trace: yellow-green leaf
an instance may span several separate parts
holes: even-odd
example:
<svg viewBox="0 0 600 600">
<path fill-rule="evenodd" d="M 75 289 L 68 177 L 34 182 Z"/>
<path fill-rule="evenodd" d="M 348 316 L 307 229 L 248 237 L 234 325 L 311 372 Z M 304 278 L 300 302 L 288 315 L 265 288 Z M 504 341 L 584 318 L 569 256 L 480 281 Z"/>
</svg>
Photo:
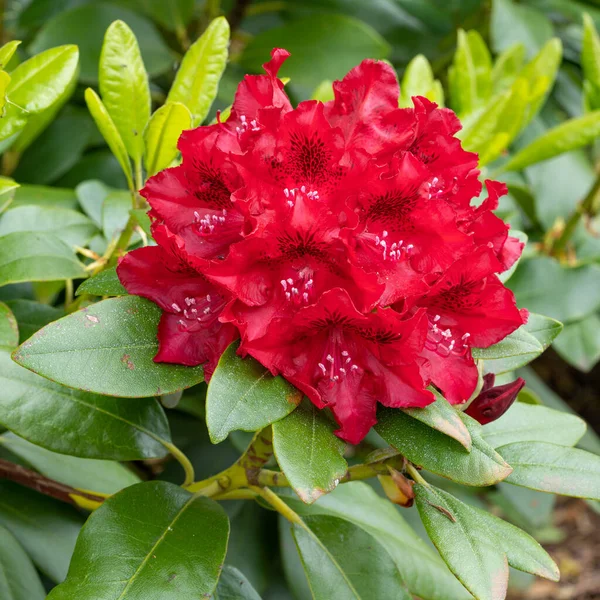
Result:
<svg viewBox="0 0 600 600">
<path fill-rule="evenodd" d="M 85 92 L 85 99 L 89 110 L 98 128 L 112 152 L 117 159 L 123 170 L 130 186 L 133 190 L 133 183 L 131 165 L 124 143 L 114 123 L 104 105 L 96 93 L 92 88 L 87 88 Z"/>
<path fill-rule="evenodd" d="M 148 176 L 152 176 L 161 170 L 169 166 L 178 154 L 177 142 L 183 130 L 192 128 L 192 117 L 190 112 L 184 104 L 177 102 L 167 102 L 154 113 L 150 119 L 144 133 L 145 147 L 145 164 Z"/>
<path fill-rule="evenodd" d="M 3 69 L 5 68 L 14 54 L 17 48 L 21 43 L 21 41 L 13 40 L 3 45 L 0 49 L 0 68 Z"/>
<path fill-rule="evenodd" d="M 518 73 L 522 68 L 525 57 L 525 46 L 521 43 L 517 43 L 503 51 L 498 57 L 493 67 L 491 76 L 492 80 L 493 93 L 496 94 L 504 90 L 512 84 Z"/>
<path fill-rule="evenodd" d="M 424 96 L 443 107 L 444 100 L 443 89 L 440 82 L 435 79 L 430 63 L 424 55 L 418 54 L 407 66 L 400 86 L 401 92 L 399 103 L 400 107 L 412 107 L 411 96 Z"/>
<path fill-rule="evenodd" d="M 137 162 L 141 160 L 144 149 L 143 131 L 150 117 L 151 102 L 148 78 L 135 34 L 123 21 L 117 20 L 110 25 L 106 32 L 100 58 L 99 71 L 99 83 L 102 100 L 120 135 L 127 151 L 133 160 Z"/>
<path fill-rule="evenodd" d="M 584 95 L 586 107 L 589 110 L 600 109 L 600 38 L 594 24 L 594 22 L 588 14 L 584 14 L 583 21 L 584 21 L 581 63 L 584 77 Z"/>
<path fill-rule="evenodd" d="M 217 17 L 209 26 L 200 38 L 186 52 L 167 98 L 167 102 L 180 102 L 186 106 L 192 114 L 194 125 L 198 125 L 205 119 L 216 96 L 220 79 L 225 68 L 228 52 L 230 29 L 227 20 L 223 17 Z"/>
</svg>

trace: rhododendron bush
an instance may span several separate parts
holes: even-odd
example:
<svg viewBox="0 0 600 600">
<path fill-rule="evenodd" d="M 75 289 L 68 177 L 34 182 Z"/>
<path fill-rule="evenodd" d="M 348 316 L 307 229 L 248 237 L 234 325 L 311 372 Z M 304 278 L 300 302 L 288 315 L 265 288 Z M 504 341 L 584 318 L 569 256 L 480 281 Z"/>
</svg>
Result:
<svg viewBox="0 0 600 600">
<path fill-rule="evenodd" d="M 521 504 L 544 505 L 557 494 L 600 501 L 600 462 L 594 447 L 576 448 L 587 428 L 580 417 L 541 404 L 525 366 L 551 345 L 567 320 L 570 340 L 595 310 L 591 266 L 578 263 L 583 234 L 590 253 L 599 188 L 597 181 L 571 214 L 543 231 L 520 172 L 591 144 L 600 127 L 600 38 L 587 17 L 582 57 L 586 114 L 532 136 L 560 64 L 561 43 L 554 37 L 526 60 L 521 46 L 508 45 L 494 62 L 479 32 L 459 30 L 445 90 L 424 55 L 411 59 L 401 75 L 374 50 L 358 58 L 350 70 L 306 93 L 308 64 L 301 47 L 290 54 L 265 32 L 259 33 L 236 60 L 252 71 L 213 106 L 228 59 L 230 25 L 210 1 L 198 23 L 203 33 L 197 40 L 157 9 L 151 15 L 185 51 L 173 79 L 150 84 L 144 37 L 138 41 L 131 21 L 110 19 L 92 78 L 79 72 L 77 45 L 42 48 L 49 25 L 31 45 L 41 52 L 10 69 L 17 43 L 0 47 L 3 171 L 0 228 L 0 425 L 0 561 L 2 598 L 70 600 L 231 598 L 363 599 L 500 600 L 507 596 L 510 568 L 557 582 L 558 566 L 540 544 L 543 519 L 531 526 Z M 107 186 L 99 168 L 75 188 L 79 211 L 62 188 L 25 185 L 15 191 L 33 144 L 76 88 L 78 76 L 97 83 L 80 94 L 89 113 L 69 112 L 73 127 L 93 123 L 112 155 L 124 188 Z M 492 26 L 498 29 L 507 0 L 495 4 Z M 228 18 L 236 28 L 246 5 L 238 2 Z M 78 20 L 89 9 L 72 9 Z"/>
</svg>

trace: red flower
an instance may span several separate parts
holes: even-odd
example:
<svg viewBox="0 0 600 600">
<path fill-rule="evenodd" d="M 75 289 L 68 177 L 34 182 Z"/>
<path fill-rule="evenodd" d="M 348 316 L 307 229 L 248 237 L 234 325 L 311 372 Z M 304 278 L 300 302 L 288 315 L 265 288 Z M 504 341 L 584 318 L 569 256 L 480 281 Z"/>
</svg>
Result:
<svg viewBox="0 0 600 600">
<path fill-rule="evenodd" d="M 375 416 L 377 401 L 391 407 L 425 406 L 434 400 L 433 394 L 425 389 L 415 360 L 423 345 L 426 327 L 423 311 L 404 321 L 394 310 L 386 309 L 364 314 L 358 311 L 345 290 L 336 288 L 321 295 L 316 303 L 301 309 L 290 319 L 277 319 L 272 322 L 268 335 L 252 341 L 243 340 L 240 353 L 252 355 L 275 374 L 280 373 L 301 390 L 319 407 L 330 407 L 340 426 L 337 435 L 351 443 L 358 443 L 376 421 Z"/>
<path fill-rule="evenodd" d="M 486 347 L 503 339 L 526 321 L 527 312 L 517 309 L 513 295 L 496 276 L 517 261 L 523 244 L 508 235 L 508 226 L 493 213 L 506 186 L 487 181 L 487 198 L 476 207 L 472 202 L 481 192 L 476 154 L 465 151 L 456 135 L 461 126 L 455 114 L 421 97 L 413 98 L 414 108 L 398 109 L 398 85 L 395 72 L 388 64 L 367 59 L 334 85 L 334 99 L 326 104 L 308 100 L 293 108 L 276 73 L 290 53 L 276 48 L 262 75 L 246 76 L 239 86 L 228 120 L 182 133 L 179 143 L 183 163 L 150 178 L 141 194 L 148 199 L 157 247 L 137 249 L 122 259 L 117 270 L 126 289 L 154 300 L 164 311 L 159 330 L 160 350 L 155 360 L 204 365 L 209 375 L 227 344 L 240 335 L 240 354 L 249 354 L 305 392 L 316 406 L 330 408 L 339 424 L 338 436 L 353 443 L 359 442 L 375 422 L 376 402 L 392 407 L 425 407 L 434 397 L 425 387 L 433 382 L 452 404 L 466 401 L 475 389 L 478 374 L 470 348 Z"/>
<path fill-rule="evenodd" d="M 122 257 L 117 268 L 118 277 L 130 293 L 145 297 L 156 303 L 163 311 L 158 330 L 159 349 L 154 362 L 176 363 L 191 366 L 205 364 L 205 380 L 209 380 L 221 355 L 228 345 L 239 336 L 235 327 L 220 322 L 219 317 L 228 299 L 226 293 L 187 265 L 180 257 L 176 239 L 163 229 L 154 228 L 155 239 L 163 245 L 139 248 Z"/>
<path fill-rule="evenodd" d="M 465 413 L 474 418 L 480 423 L 484 425 L 500 418 L 508 409 L 513 404 L 522 388 L 525 386 L 525 380 L 518 378 L 514 381 L 503 385 L 494 386 L 495 375 L 491 373 L 485 375 L 483 387 L 480 393 L 465 411 Z"/>
</svg>

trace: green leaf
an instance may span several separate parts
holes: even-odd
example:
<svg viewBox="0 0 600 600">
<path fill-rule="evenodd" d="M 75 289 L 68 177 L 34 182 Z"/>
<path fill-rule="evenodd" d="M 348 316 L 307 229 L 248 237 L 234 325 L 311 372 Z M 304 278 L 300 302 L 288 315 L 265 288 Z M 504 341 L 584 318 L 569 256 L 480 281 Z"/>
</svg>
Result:
<svg viewBox="0 0 600 600">
<path fill-rule="evenodd" d="M 294 410 L 302 399 L 302 394 L 280 376 L 274 377 L 262 365 L 252 358 L 241 359 L 236 353 L 238 344 L 233 343 L 222 355 L 208 385 L 206 405 L 206 421 L 211 441 L 216 444 L 222 441 L 233 431 L 240 429 L 244 431 L 257 431 L 284 417 Z"/>
<path fill-rule="evenodd" d="M 14 359 L 20 364 L 48 378 L 73 388 L 121 397 L 144 397 L 169 393 L 195 385 L 203 379 L 203 368 L 154 363 L 153 358 L 158 348 L 157 329 L 161 311 L 156 305 L 145 299 L 135 296 L 124 296 L 103 301 L 81 310 L 46 326 L 17 349 Z"/>
<path fill-rule="evenodd" d="M 113 190 L 108 193 L 103 202 L 102 207 L 102 226 L 104 237 L 108 240 L 112 240 L 119 237 L 125 227 L 130 217 L 131 201 L 131 194 L 125 191 L 117 190 Z"/>
<path fill-rule="evenodd" d="M 224 510 L 210 498 L 198 497 L 170 483 L 155 481 L 135 485 L 106 500 L 88 519 L 77 541 L 67 580 L 52 591 L 47 600 L 71 600 L 96 597 L 105 600 L 124 600 L 138 598 L 150 600 L 177 600 L 194 597 L 208 597 L 215 589 L 227 547 L 229 524 Z"/>
<path fill-rule="evenodd" d="M 550 92 L 556 78 L 562 57 L 562 46 L 561 41 L 557 38 L 553 38 L 547 42 L 536 56 L 522 70 L 519 74 L 519 78 L 528 82 L 529 87 L 527 100 L 528 104 L 523 123 L 522 128 L 531 121 L 541 108 Z"/>
<path fill-rule="evenodd" d="M 39 570 L 56 583 L 63 581 L 66 576 L 76 540 L 84 519 L 73 507 L 8 481 L 0 481 L 0 524 L 10 531 L 27 553 Z"/>
<path fill-rule="evenodd" d="M 28 49 L 29 53 L 36 53 L 56 45 L 66 43 L 76 44 L 80 48 L 81 58 L 81 67 L 80 80 L 89 84 L 98 82 L 98 69 L 104 33 L 114 21 L 121 20 L 128 24 L 139 42 L 143 59 L 149 74 L 154 77 L 171 69 L 174 61 L 172 54 L 154 25 L 143 16 L 114 3 L 95 2 L 86 4 L 72 7 L 68 10 L 60 10 L 42 25 Z"/>
<path fill-rule="evenodd" d="M 600 358 L 600 317 L 596 314 L 592 314 L 579 321 L 567 325 L 564 329 L 561 336 L 556 340 L 553 347 L 564 360 L 579 370 L 587 373 L 592 370 Z"/>
<path fill-rule="evenodd" d="M 457 41 L 458 45 L 453 64 L 448 71 L 450 94 L 455 111 L 462 116 L 469 115 L 483 105 L 491 93 L 491 72 L 492 66 L 490 53 L 478 32 L 474 30 L 467 33 L 459 28 Z"/>
<path fill-rule="evenodd" d="M 116 267 L 111 267 L 84 281 L 77 289 L 76 296 L 83 294 L 89 294 L 99 296 L 117 296 L 128 295 L 127 291 L 120 282 L 116 271 Z"/>
<path fill-rule="evenodd" d="M 29 300 L 21 299 L 7 301 L 7 304 L 17 319 L 19 332 L 19 344 L 27 339 L 43 326 L 63 316 L 64 312 L 60 309 L 44 304 Z"/>
<path fill-rule="evenodd" d="M 336 517 L 321 515 L 304 517 L 304 523 L 292 525 L 292 532 L 315 600 L 340 600 L 380 598 L 392 598 L 400 600 L 410 600 L 410 595 L 404 586 L 400 573 L 388 553 L 372 536 L 352 523 Z"/>
<path fill-rule="evenodd" d="M 471 598 L 470 594 L 463 588 L 449 571 L 437 553 L 428 546 L 405 520 L 396 507 L 380 496 L 368 484 L 361 482 L 349 482 L 341 485 L 314 504 L 308 505 L 293 497 L 284 497 L 285 501 L 300 515 L 327 515 L 336 516 L 353 523 L 374 537 L 387 551 L 393 559 L 403 578 L 412 593 L 426 600 L 467 600 Z"/>
<path fill-rule="evenodd" d="M 131 165 L 125 145 L 114 123 L 104 105 L 93 89 L 87 88 L 85 92 L 85 99 L 89 110 L 99 130 L 106 141 L 111 151 L 118 161 L 126 177 L 130 187 L 133 189 L 133 183 Z"/>
<path fill-rule="evenodd" d="M 22 41 L 14 40 L 8 42 L 1 47 L 0 48 L 0 69 L 5 69 L 21 42 Z"/>
<path fill-rule="evenodd" d="M 516 270 L 521 259 L 522 255 L 517 258 L 517 259 L 510 268 L 502 273 L 498 274 L 498 277 L 503 284 L 510 279 Z M 525 250 L 528 240 L 529 239 L 527 234 L 518 230 L 512 229 L 508 232 L 510 236 L 516 238 L 523 243 L 523 249 Z M 515 191 L 517 189 L 523 189 L 515 186 L 509 186 L 509 192 L 514 198 L 516 194 Z M 523 209 L 523 206 L 520 202 L 519 204 Z"/>
<path fill-rule="evenodd" d="M 579 320 L 600 309 L 600 267 L 596 265 L 589 265 L 571 268 L 562 265 L 552 258 L 540 256 L 521 261 L 515 273 L 506 285 L 514 291 L 519 306 L 525 306 L 534 313 L 547 315 L 566 324 Z"/>
<path fill-rule="evenodd" d="M 237 569 L 229 565 L 225 564 L 221 573 L 217 587 L 213 595 L 211 596 L 211 600 L 261 600 L 261 598 L 243 574 Z"/>
<path fill-rule="evenodd" d="M 561 331 L 563 326 L 559 321 L 539 314 L 530 313 L 527 323 L 520 327 L 501 341 L 487 348 L 472 348 L 473 358 L 485 360 L 485 366 L 487 371 L 499 374 L 511 371 L 527 364 L 544 352 Z"/>
<path fill-rule="evenodd" d="M 290 414 L 282 419 L 273 423 L 273 445 L 277 462 L 295 491 L 304 502 L 311 503 L 334 489 L 347 471 L 347 464 L 343 454 L 346 444 L 334 435 L 335 424 L 328 420 L 326 416 L 310 402 L 305 402 Z"/>
<path fill-rule="evenodd" d="M 433 71 L 429 62 L 424 55 L 418 54 L 407 66 L 400 87 L 401 91 L 399 107 L 412 107 L 411 96 L 424 96 L 442 106 L 444 105 L 444 98 L 443 89 L 438 85 L 439 83 L 434 77 Z"/>
<path fill-rule="evenodd" d="M 575 497 L 600 500 L 600 456 L 581 450 L 539 441 L 514 442 L 497 449 L 513 468 L 513 472 L 506 478 L 507 482 L 536 490 L 555 493 Z"/>
<path fill-rule="evenodd" d="M 331 80 L 325 80 L 320 83 L 313 91 L 311 95 L 311 99 L 319 101 L 323 103 L 334 99 L 333 85 Z M 222 123 L 229 117 L 228 113 L 226 117 L 223 113 L 224 111 L 220 114 Z"/>
<path fill-rule="evenodd" d="M 148 212 L 144 209 L 132 209 L 128 212 L 135 220 L 140 229 L 151 239 L 152 238 L 151 223 L 150 217 L 148 216 Z"/>
<path fill-rule="evenodd" d="M 0 423 L 18 435 L 37 445 L 52 451 L 79 457 L 122 461 L 164 457 L 171 442 L 169 427 L 165 414 L 157 400 L 152 398 L 123 400 L 70 389 L 52 382 L 21 367 L 12 361 L 9 352 L 0 350 L 0 384 L 4 392 L 0 403 Z"/>
<path fill-rule="evenodd" d="M 2 117 L 0 121 L 0 140 L 2 143 L 3 149 L 9 148 L 16 138 L 18 133 L 24 128 L 27 122 L 27 115 L 28 113 L 21 108 L 13 104 L 7 104 L 4 108 Z"/>
<path fill-rule="evenodd" d="M 598 96 L 592 104 L 592 108 L 596 109 L 600 108 L 600 38 L 596 29 L 594 22 L 588 13 L 584 13 L 583 18 L 584 27 L 583 28 L 583 37 L 581 57 L 581 64 L 585 81 L 595 92 L 594 96 Z"/>
<path fill-rule="evenodd" d="M 472 447 L 472 441 L 468 429 L 459 415 L 458 411 L 451 406 L 435 389 L 433 392 L 436 397 L 436 401 L 424 408 L 403 409 L 404 413 L 420 421 L 430 427 L 456 440 L 469 452 Z"/>
<path fill-rule="evenodd" d="M 291 77 L 291 85 L 300 97 L 308 97 L 313 89 L 322 81 L 340 79 L 352 68 L 366 58 L 383 59 L 389 55 L 390 47 L 377 31 L 363 21 L 341 14 L 329 14 L 326 19 L 315 19 L 313 15 L 299 17 L 289 21 L 283 25 L 266 29 L 251 39 L 240 58 L 241 66 L 248 72 L 263 72 L 261 66 L 268 58 L 271 51 L 274 47 L 286 48 L 293 55 L 286 61 L 282 70 L 286 76 Z"/>
<path fill-rule="evenodd" d="M 75 189 L 75 193 L 79 204 L 85 213 L 100 227 L 102 226 L 102 205 L 110 190 L 102 181 L 96 180 L 88 180 L 79 184 Z"/>
<path fill-rule="evenodd" d="M 13 204 L 13 208 L 18 206 L 33 205 L 58 208 L 73 209 L 77 209 L 77 199 L 73 190 L 45 186 L 27 185 L 22 185 L 16 190 Z"/>
<path fill-rule="evenodd" d="M 429 485 L 416 484 L 414 488 L 418 510 L 429 536 L 452 571 L 477 600 L 505 600 L 509 574 L 508 565 L 556 581 L 559 577 L 558 569 L 550 557 L 533 538 L 516 527 L 505 522 L 480 509 L 466 505 L 446 492 Z"/>
<path fill-rule="evenodd" d="M 7 211 L 0 219 L 0 236 L 17 232 L 21 233 L 30 232 L 44 232 L 53 234 L 68 244 L 74 246 L 85 246 L 97 231 L 93 222 L 80 213 L 69 209 L 34 206 L 20 206 Z"/>
<path fill-rule="evenodd" d="M 140 478 L 120 463 L 112 461 L 81 458 L 58 453 L 47 450 L 11 433 L 5 433 L 0 436 L 0 445 L 4 447 L 33 467 L 37 471 L 49 478 L 79 489 L 92 490 L 102 493 L 113 494 L 126 487 L 140 482 Z"/>
<path fill-rule="evenodd" d="M 464 414 L 460 415 L 464 420 L 472 440 L 472 447 L 469 453 L 459 442 L 407 415 L 403 411 L 391 409 L 378 410 L 378 423 L 375 427 L 377 433 L 409 460 L 432 472 L 466 485 L 479 486 L 491 485 L 506 478 L 512 470 L 503 459 L 482 437 L 481 426 L 473 419 Z"/>
<path fill-rule="evenodd" d="M 0 177 L 0 215 L 12 204 L 15 194 L 16 190 L 20 187 L 13 179 L 6 177 Z"/>
<path fill-rule="evenodd" d="M 58 238 L 51 234 L 43 232 L 17 232 L 0 237 L 0 286 L 10 283 L 16 283 L 26 281 L 51 281 L 76 278 L 86 276 L 83 266 L 77 259 L 71 247 Z"/>
<path fill-rule="evenodd" d="M 118 20 L 110 25 L 106 32 L 100 57 L 99 72 L 99 86 L 103 102 L 116 127 L 131 158 L 136 162 L 140 162 L 144 151 L 144 142 L 142 134 L 150 117 L 151 101 L 148 77 L 135 35 L 124 21 Z"/>
<path fill-rule="evenodd" d="M 18 345 L 19 335 L 19 331 L 16 319 L 8 306 L 4 303 L 0 302 L 0 347 L 14 348 Z"/>
<path fill-rule="evenodd" d="M 493 93 L 496 94 L 501 92 L 511 86 L 522 67 L 525 57 L 525 47 L 522 43 L 518 42 L 513 45 L 505 49 L 497 58 L 494 64 L 491 75 L 492 81 Z"/>
<path fill-rule="evenodd" d="M 178 154 L 177 142 L 183 130 L 192 128 L 192 115 L 185 105 L 179 102 L 167 102 L 153 114 L 144 132 L 145 146 L 146 144 L 145 164 L 148 176 L 153 175 L 170 165 Z"/>
<path fill-rule="evenodd" d="M 167 98 L 167 102 L 183 104 L 188 108 L 192 116 L 193 126 L 197 126 L 204 121 L 216 96 L 219 83 L 227 62 L 230 30 L 227 20 L 223 17 L 219 17 L 212 21 L 204 33 L 188 50 L 183 59 Z"/>
<path fill-rule="evenodd" d="M 502 166 L 502 171 L 520 170 L 533 164 L 544 161 L 566 152 L 589 145 L 595 141 L 600 135 L 600 110 L 588 114 L 576 119 L 571 119 L 550 130 L 514 155 L 507 163 Z"/>
<path fill-rule="evenodd" d="M 495 448 L 515 442 L 539 441 L 550 442 L 560 445 L 574 446 L 586 432 L 586 423 L 579 417 L 542 406 L 516 402 L 503 416 L 483 427 L 483 438 Z"/>
<path fill-rule="evenodd" d="M 6 529 L 0 526 L 0 596 L 5 600 L 44 600 L 46 593 L 38 575 L 29 557 L 12 534 Z"/>
<path fill-rule="evenodd" d="M 186 27 L 193 16 L 195 0 L 171 0 L 167 3 L 162 0 L 124 0 L 125 5 L 143 13 L 167 29 L 178 33 Z"/>
<path fill-rule="evenodd" d="M 31 114 L 41 112 L 55 103 L 71 83 L 77 72 L 79 56 L 78 48 L 73 45 L 63 45 L 41 53 L 20 64 L 11 74 L 11 81 L 7 91 L 10 101 Z"/>
</svg>

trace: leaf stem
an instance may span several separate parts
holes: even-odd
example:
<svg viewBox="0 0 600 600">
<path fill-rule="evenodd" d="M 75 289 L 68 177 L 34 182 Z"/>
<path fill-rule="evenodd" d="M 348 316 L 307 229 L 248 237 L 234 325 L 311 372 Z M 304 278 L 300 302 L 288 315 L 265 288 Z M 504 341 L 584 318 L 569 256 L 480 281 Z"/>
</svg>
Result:
<svg viewBox="0 0 600 600">
<path fill-rule="evenodd" d="M 185 478 L 182 486 L 189 488 L 194 482 L 195 476 L 194 467 L 186 455 L 178 448 L 173 444 L 167 442 L 163 442 L 164 447 L 168 449 L 175 459 L 179 462 L 183 469 L 185 474 Z M 200 490 L 190 490 L 195 492 Z"/>
<path fill-rule="evenodd" d="M 251 486 L 250 489 L 258 494 L 267 502 L 279 513 L 287 519 L 291 523 L 299 525 L 304 528 L 307 527 L 299 515 L 294 511 L 276 494 L 268 487 L 263 487 Z"/>
<path fill-rule="evenodd" d="M 417 469 L 411 463 L 407 462 L 406 466 L 406 470 L 410 475 L 415 482 L 426 486 L 430 486 L 423 478 L 419 473 Z"/>
<path fill-rule="evenodd" d="M 582 217 L 587 216 L 592 217 L 596 215 L 600 208 L 600 174 L 598 174 L 594 183 L 585 198 L 578 204 L 566 223 L 560 236 L 554 241 L 549 250 L 549 254 L 554 255 L 560 254 L 565 248 L 576 229 Z"/>
</svg>

